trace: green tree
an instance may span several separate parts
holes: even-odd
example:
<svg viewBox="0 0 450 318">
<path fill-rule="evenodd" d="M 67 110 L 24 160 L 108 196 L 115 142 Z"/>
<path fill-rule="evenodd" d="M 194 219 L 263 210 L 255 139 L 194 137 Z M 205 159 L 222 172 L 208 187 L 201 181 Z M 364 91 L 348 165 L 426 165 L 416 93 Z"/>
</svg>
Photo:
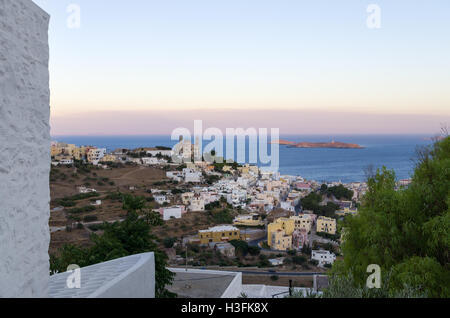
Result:
<svg viewBox="0 0 450 318">
<path fill-rule="evenodd" d="M 418 152 L 418 158 L 411 185 L 406 189 L 396 190 L 395 173 L 384 168 L 368 178 L 368 189 L 357 216 L 345 218 L 343 224 L 345 238 L 342 245 L 343 261 L 335 262 L 331 275 L 345 277 L 351 275 L 356 287 L 363 287 L 367 276 L 366 269 L 369 264 L 379 264 L 383 273 L 390 273 L 389 291 L 391 295 L 397 294 L 406 286 L 430 297 L 450 297 L 450 273 L 449 269 L 450 233 L 450 137 L 447 137 Z"/>
<path fill-rule="evenodd" d="M 130 194 L 124 194 L 122 200 L 123 205 L 123 209 L 130 213 L 134 211 L 135 212 L 141 210 L 145 207 L 146 201 L 145 197 L 139 196 L 134 196 Z"/>
<path fill-rule="evenodd" d="M 232 240 L 228 243 L 232 244 L 235 247 L 235 251 L 237 255 L 239 255 L 243 256 L 247 255 L 249 247 L 247 242 L 246 242 L 242 240 Z"/>
<path fill-rule="evenodd" d="M 144 217 L 148 225 L 153 226 L 160 226 L 164 224 L 164 222 L 161 217 L 160 213 L 152 211 L 153 210 L 149 209 L 144 212 L 145 217 Z"/>
<path fill-rule="evenodd" d="M 150 232 L 150 227 L 144 219 L 140 219 L 135 211 L 131 210 L 123 222 L 108 223 L 104 223 L 102 227 L 104 231 L 103 235 L 91 234 L 92 246 L 83 248 L 70 245 L 65 245 L 59 252 L 58 256 L 51 255 L 51 272 L 64 272 L 69 264 L 77 264 L 81 267 L 87 266 L 130 255 L 148 252 L 154 252 L 155 256 L 155 291 L 156 297 L 172 297 L 176 295 L 166 290 L 166 285 L 170 285 L 173 280 L 174 274 L 166 269 L 168 256 L 163 252 L 159 250 L 155 242 L 155 238 Z"/>
</svg>

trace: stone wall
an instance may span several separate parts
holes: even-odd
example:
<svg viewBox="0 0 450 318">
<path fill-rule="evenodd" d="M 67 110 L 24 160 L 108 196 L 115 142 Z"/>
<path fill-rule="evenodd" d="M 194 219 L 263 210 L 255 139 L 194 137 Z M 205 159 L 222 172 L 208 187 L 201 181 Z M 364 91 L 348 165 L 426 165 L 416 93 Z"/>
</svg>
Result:
<svg viewBox="0 0 450 318">
<path fill-rule="evenodd" d="M 49 108 L 48 35 L 49 16 L 30 0 L 0 0 L 0 297 L 44 297 L 48 295 L 49 261 L 48 251 L 49 241 L 49 180 L 50 158 Z"/>
</svg>

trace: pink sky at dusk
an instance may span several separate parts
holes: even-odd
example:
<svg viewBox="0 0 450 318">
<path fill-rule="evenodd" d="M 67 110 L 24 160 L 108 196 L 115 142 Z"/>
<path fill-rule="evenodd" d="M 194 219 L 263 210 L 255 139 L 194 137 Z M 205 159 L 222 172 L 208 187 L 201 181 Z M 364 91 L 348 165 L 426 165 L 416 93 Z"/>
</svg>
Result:
<svg viewBox="0 0 450 318">
<path fill-rule="evenodd" d="M 147 135 L 157 134 L 162 135 L 171 134 L 172 130 L 179 127 L 184 127 L 193 131 L 194 120 L 203 120 L 203 129 L 210 127 L 216 127 L 225 132 L 225 128 L 280 128 L 280 134 L 428 134 L 433 135 L 439 133 L 441 126 L 450 124 L 450 116 L 403 114 L 373 114 L 353 112 L 338 112 L 306 110 L 302 111 L 290 110 L 226 110 L 193 110 L 183 111 L 179 110 L 159 111 L 127 111 L 95 112 L 75 114 L 60 116 L 51 116 L 51 129 L 52 135 Z"/>
</svg>

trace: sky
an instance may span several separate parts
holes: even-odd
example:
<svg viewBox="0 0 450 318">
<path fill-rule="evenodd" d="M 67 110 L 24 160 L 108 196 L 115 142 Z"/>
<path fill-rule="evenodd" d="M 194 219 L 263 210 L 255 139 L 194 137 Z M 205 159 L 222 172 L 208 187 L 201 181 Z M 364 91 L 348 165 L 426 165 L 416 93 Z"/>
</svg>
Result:
<svg viewBox="0 0 450 318">
<path fill-rule="evenodd" d="M 450 123 L 450 2 L 446 0 L 370 0 L 327 0 L 157 0 L 33 0 L 51 15 L 49 35 L 50 49 L 51 126 L 53 135 L 122 134 L 169 134 L 176 126 L 191 127 L 193 119 L 202 119 L 207 124 L 224 127 L 280 128 L 281 133 L 437 133 L 441 125 Z M 376 4 L 380 10 L 379 28 L 368 28 L 367 20 L 374 12 L 367 12 L 368 4 Z M 80 8 L 79 21 L 73 8 Z"/>
</svg>

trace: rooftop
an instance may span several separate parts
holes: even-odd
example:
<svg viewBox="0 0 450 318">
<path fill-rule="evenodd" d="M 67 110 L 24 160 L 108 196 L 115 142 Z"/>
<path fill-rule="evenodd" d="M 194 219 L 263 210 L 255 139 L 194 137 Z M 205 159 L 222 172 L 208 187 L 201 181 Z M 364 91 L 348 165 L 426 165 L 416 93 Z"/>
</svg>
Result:
<svg viewBox="0 0 450 318">
<path fill-rule="evenodd" d="M 238 231 L 239 229 L 233 226 L 229 225 L 221 225 L 213 227 L 212 227 L 208 229 L 204 230 L 200 230 L 199 232 L 215 232 L 232 231 Z"/>
<path fill-rule="evenodd" d="M 240 293 L 242 289 L 242 284 L 241 273 L 233 272 L 206 270 L 200 270 L 190 269 L 186 270 L 181 268 L 169 268 L 171 271 L 176 273 L 176 275 L 172 285 L 167 287 L 169 290 L 177 294 L 179 298 L 220 298 L 237 297 Z"/>
</svg>

